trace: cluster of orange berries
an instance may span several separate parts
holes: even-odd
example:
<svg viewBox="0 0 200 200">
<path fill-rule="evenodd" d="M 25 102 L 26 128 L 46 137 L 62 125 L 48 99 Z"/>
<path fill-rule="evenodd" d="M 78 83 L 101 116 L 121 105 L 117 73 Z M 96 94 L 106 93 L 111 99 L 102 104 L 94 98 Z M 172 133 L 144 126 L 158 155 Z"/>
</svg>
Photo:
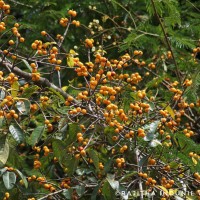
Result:
<svg viewBox="0 0 200 200">
<path fill-rule="evenodd" d="M 10 12 L 10 5 L 6 4 L 5 3 L 3 0 L 0 0 L 0 9 L 1 9 L 6 13 L 4 14 L 9 14 Z"/>
<path fill-rule="evenodd" d="M 133 103 L 130 104 L 130 108 L 133 109 L 133 115 L 142 114 L 143 112 L 143 111 L 147 113 L 147 111 L 148 113 L 150 109 L 150 105 L 146 103 L 141 102 L 137 102 L 133 104 Z"/>
<path fill-rule="evenodd" d="M 38 105 L 36 104 L 31 104 L 30 107 L 31 112 L 34 112 L 38 110 Z"/>
<path fill-rule="evenodd" d="M 24 42 L 26 40 L 22 37 L 21 36 L 21 35 L 18 30 L 18 29 L 20 25 L 17 23 L 15 23 L 13 29 L 12 27 L 12 31 L 13 35 L 14 35 L 19 38 L 20 43 L 21 42 Z M 9 42 L 9 44 L 10 44 L 10 43 Z"/>
<path fill-rule="evenodd" d="M 75 58 L 73 59 L 74 63 L 75 64 L 73 65 L 78 67 L 74 69 L 76 70 L 74 70 L 77 74 L 79 76 L 88 76 L 88 72 L 87 68 L 83 63 L 79 61 L 79 58 Z"/>
<path fill-rule="evenodd" d="M 71 102 L 75 99 L 71 96 L 68 96 L 68 97 L 65 102 L 66 107 L 67 106 L 71 105 Z"/>
<path fill-rule="evenodd" d="M 132 73 L 131 76 L 126 79 L 126 81 L 132 85 L 135 85 L 142 81 L 142 79 L 141 75 L 137 72 L 136 73 Z"/>
<path fill-rule="evenodd" d="M 71 17 L 76 17 L 77 16 L 77 12 L 73 10 L 69 10 L 68 13 Z"/>
<path fill-rule="evenodd" d="M 34 164 L 32 165 L 34 165 L 34 169 L 39 169 L 41 166 L 42 165 L 40 161 L 38 160 L 34 160 Z"/>
<path fill-rule="evenodd" d="M 110 61 L 106 60 L 108 59 L 102 56 L 100 55 L 102 54 L 97 53 L 95 56 L 95 63 L 100 64 L 100 65 L 102 68 L 106 67 L 110 67 L 111 65 Z"/>
<path fill-rule="evenodd" d="M 48 53 L 46 49 L 48 45 L 46 44 L 42 44 L 44 43 L 40 40 L 35 40 L 31 45 L 31 46 L 33 50 L 37 50 L 37 53 L 40 55 L 46 55 Z"/>
<path fill-rule="evenodd" d="M 186 137 L 190 137 L 194 135 L 194 132 L 192 130 L 184 129 L 183 132 L 184 133 Z"/>
<path fill-rule="evenodd" d="M 148 63 L 148 67 L 151 69 L 155 69 L 156 67 L 156 66 L 152 61 L 149 65 Z"/>
<path fill-rule="evenodd" d="M 138 137 L 144 138 L 146 135 L 144 129 L 140 128 L 138 128 Z"/>
<path fill-rule="evenodd" d="M 41 151 L 41 148 L 36 146 L 35 145 L 32 149 L 38 153 Z M 39 158 L 39 154 L 36 154 L 36 158 Z"/>
<path fill-rule="evenodd" d="M 105 86 L 101 86 L 99 92 L 101 94 L 105 96 L 108 95 L 110 95 L 110 100 L 115 100 L 115 96 L 117 93 L 117 92 L 114 88 L 114 87 Z"/>
<path fill-rule="evenodd" d="M 53 126 L 50 122 L 49 120 L 45 120 L 45 124 L 47 125 L 48 131 L 49 132 L 51 132 L 53 130 Z"/>
<path fill-rule="evenodd" d="M 89 38 L 85 39 L 85 47 L 90 48 L 92 48 L 94 46 L 93 42 L 94 44 L 94 40 L 92 39 L 87 39 Z"/>
<path fill-rule="evenodd" d="M 3 200 L 8 200 L 10 197 L 10 193 L 6 192 L 4 195 L 4 196 Z"/>
<path fill-rule="evenodd" d="M 27 177 L 27 178 L 29 182 L 34 181 L 37 179 L 36 175 L 31 175 L 33 176 Z"/>
<path fill-rule="evenodd" d="M 10 84 L 12 84 L 16 81 L 18 81 L 18 77 L 13 73 L 10 73 L 6 79 Z"/>
<path fill-rule="evenodd" d="M 109 67 L 112 66 L 113 70 L 114 68 L 121 69 L 124 67 L 124 68 L 129 66 L 128 62 L 130 58 L 129 54 L 125 54 L 125 55 L 121 57 L 121 60 L 115 60 L 117 59 L 111 60 L 111 64 L 109 63 L 105 65 Z"/>
<path fill-rule="evenodd" d="M 33 81 L 39 81 L 41 76 L 39 72 L 35 73 L 31 73 L 32 82 Z"/>
<path fill-rule="evenodd" d="M 43 106 L 46 106 L 48 104 L 49 98 L 46 96 L 42 96 L 41 95 L 40 100 Z"/>
<path fill-rule="evenodd" d="M 44 188 L 49 190 L 51 192 L 55 192 L 56 191 L 55 187 L 51 186 L 53 185 L 49 183 L 46 183 L 46 178 L 44 177 L 38 177 L 38 178 L 34 175 L 30 176 L 32 177 L 28 177 L 28 181 L 30 182 L 33 181 L 37 181 L 42 185 L 43 185 Z"/>
<path fill-rule="evenodd" d="M 12 97 L 13 96 L 7 95 L 9 96 L 6 96 L 3 100 L 1 104 L 2 106 L 6 104 L 8 106 L 9 106 L 13 105 L 14 101 Z"/>
<path fill-rule="evenodd" d="M 157 183 L 156 180 L 151 177 L 148 177 L 147 173 L 144 173 L 140 172 L 138 173 L 139 177 L 146 179 L 145 185 L 149 186 L 153 186 Z"/>
<path fill-rule="evenodd" d="M 167 110 L 160 110 L 159 112 L 163 117 L 167 117 L 169 114 Z"/>
<path fill-rule="evenodd" d="M 88 91 L 82 91 L 84 92 L 79 92 L 77 96 L 77 99 L 80 100 L 88 100 L 88 93 L 89 95 Z"/>
<path fill-rule="evenodd" d="M 83 142 L 84 138 L 83 139 L 83 134 L 79 132 L 78 134 L 77 132 L 77 140 L 79 143 Z"/>
<path fill-rule="evenodd" d="M 174 180 L 167 180 L 166 177 L 162 177 L 161 180 L 161 185 L 167 189 L 168 189 L 172 188 L 174 184 Z"/>
<path fill-rule="evenodd" d="M 123 145 L 120 149 L 120 153 L 123 153 L 128 150 L 128 146 L 127 145 Z"/>
<path fill-rule="evenodd" d="M 58 53 L 58 48 L 54 46 L 55 47 L 52 47 L 50 51 L 50 55 L 48 59 L 48 62 L 51 63 L 59 65 L 62 63 L 62 60 L 56 58 L 56 56 Z"/>
<path fill-rule="evenodd" d="M 46 146 L 43 147 L 44 152 L 44 156 L 48 156 L 50 152 L 50 149 Z"/>
<path fill-rule="evenodd" d="M 37 71 L 37 67 L 36 63 L 31 63 L 30 65 L 32 69 L 32 73 L 36 73 Z"/>
<path fill-rule="evenodd" d="M 65 178 L 65 180 L 64 178 L 60 184 L 60 187 L 63 188 L 69 189 L 70 188 L 70 184 L 71 184 L 70 178 Z"/>
<path fill-rule="evenodd" d="M 139 177 L 141 177 L 145 179 L 149 178 L 148 177 L 148 175 L 149 174 L 140 172 L 138 173 Z"/>
<path fill-rule="evenodd" d="M 56 188 L 51 185 L 53 184 L 48 183 L 44 183 L 43 187 L 51 192 L 55 192 L 56 190 Z"/>
<path fill-rule="evenodd" d="M 151 177 L 148 177 L 145 183 L 146 186 L 151 186 L 151 187 L 155 185 L 157 182 L 156 180 Z"/>
<path fill-rule="evenodd" d="M 86 151 L 85 150 L 81 145 L 79 148 L 78 146 L 78 151 L 79 151 L 81 156 L 86 156 Z"/>
<path fill-rule="evenodd" d="M 19 115 L 18 117 L 18 114 L 15 113 L 15 110 L 10 110 L 10 112 L 5 114 L 4 116 L 8 119 L 15 118 L 13 119 L 18 119 Z M 3 111 L 0 111 L 0 116 L 4 115 L 3 114 Z"/>
<path fill-rule="evenodd" d="M 88 72 L 93 72 L 94 64 L 91 62 L 86 62 L 85 64 L 87 67 Z"/>
<path fill-rule="evenodd" d="M 69 21 L 69 19 L 67 18 L 61 18 L 59 22 L 60 25 L 64 27 L 66 27 Z"/>
<path fill-rule="evenodd" d="M 196 53 L 200 52 L 200 47 L 197 47 L 193 49 L 193 53 Z"/>
<path fill-rule="evenodd" d="M 135 131 L 131 130 L 129 132 L 125 134 L 125 138 L 129 139 L 130 138 L 134 137 L 134 132 Z"/>
<path fill-rule="evenodd" d="M 143 54 L 143 52 L 139 50 L 134 50 L 133 54 L 136 56 L 142 56 Z"/>
<path fill-rule="evenodd" d="M 197 159 L 200 159 L 200 155 L 197 154 L 193 152 L 191 152 L 190 151 L 189 156 Z"/>
<path fill-rule="evenodd" d="M 194 176 L 196 180 L 200 181 L 200 174 L 197 172 L 195 172 L 193 176 Z"/>
<path fill-rule="evenodd" d="M 4 22 L 0 22 L 0 32 L 6 30 L 6 26 Z"/>
<path fill-rule="evenodd" d="M 80 108 L 82 107 L 78 107 L 76 108 L 75 108 L 69 111 L 69 114 L 72 115 L 73 115 L 81 113 L 84 115 L 87 114 L 87 110 L 85 109 Z"/>
<path fill-rule="evenodd" d="M 137 95 L 140 99 L 144 99 L 146 97 L 146 93 L 145 90 L 139 90 L 137 91 Z"/>
<path fill-rule="evenodd" d="M 98 83 L 99 79 L 99 77 L 97 76 L 95 77 L 91 77 L 90 80 L 89 85 L 90 89 L 95 89 Z"/>
<path fill-rule="evenodd" d="M 115 160 L 118 168 L 121 168 L 125 166 L 125 159 L 123 158 L 118 158 Z"/>
<path fill-rule="evenodd" d="M 81 26 L 80 25 L 80 21 L 74 20 L 73 19 L 72 24 L 75 25 L 77 27 Z"/>
<path fill-rule="evenodd" d="M 183 84 L 184 86 L 188 87 L 192 85 L 192 80 L 186 79 Z"/>
</svg>

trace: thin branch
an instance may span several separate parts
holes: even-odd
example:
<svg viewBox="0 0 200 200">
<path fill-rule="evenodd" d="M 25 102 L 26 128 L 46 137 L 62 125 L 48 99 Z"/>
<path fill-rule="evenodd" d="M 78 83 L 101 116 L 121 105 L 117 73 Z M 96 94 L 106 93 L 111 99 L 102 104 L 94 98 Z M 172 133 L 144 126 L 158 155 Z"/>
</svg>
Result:
<svg viewBox="0 0 200 200">
<path fill-rule="evenodd" d="M 161 27 L 163 33 L 168 47 L 171 52 L 172 56 L 176 69 L 176 74 L 178 78 L 180 83 L 181 83 L 181 76 L 179 72 L 178 67 L 173 51 L 169 40 L 167 34 L 161 21 L 160 17 L 157 12 L 155 5 L 154 0 L 151 0 L 154 11 L 157 18 Z"/>
<path fill-rule="evenodd" d="M 33 8 L 33 6 L 25 4 L 22 3 L 14 0 L 8 0 L 14 3 L 19 5 L 24 6 L 31 8 Z"/>
<path fill-rule="evenodd" d="M 0 58 L 0 62 L 2 62 L 2 65 L 6 67 L 8 69 L 15 73 L 17 75 L 23 78 L 27 81 L 33 80 L 32 79 L 32 77 L 30 73 L 22 71 L 22 70 L 15 66 L 16 67 L 12 68 L 12 64 L 8 61 L 6 60 L 2 60 L 2 58 Z M 35 83 L 36 85 L 48 88 L 51 88 L 55 90 L 61 94 L 64 98 L 68 98 L 70 95 L 62 90 L 62 89 L 57 87 L 57 86 L 50 82 L 49 81 L 48 79 L 41 77 L 40 78 L 37 82 L 36 80 Z M 74 100 L 75 101 L 73 102 L 78 104 L 78 101 Z"/>
</svg>

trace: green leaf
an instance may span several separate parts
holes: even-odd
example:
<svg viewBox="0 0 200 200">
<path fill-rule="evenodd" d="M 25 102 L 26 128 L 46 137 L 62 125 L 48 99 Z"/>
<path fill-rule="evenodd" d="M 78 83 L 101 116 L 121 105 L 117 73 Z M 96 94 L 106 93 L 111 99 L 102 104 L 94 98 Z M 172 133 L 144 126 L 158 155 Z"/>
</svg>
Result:
<svg viewBox="0 0 200 200">
<path fill-rule="evenodd" d="M 145 137 L 144 138 L 145 141 L 150 141 L 157 137 L 157 135 L 155 133 L 160 122 L 158 121 L 154 121 L 156 122 L 153 122 L 150 124 L 146 126 L 145 125 L 145 130 L 147 130 L 147 133 Z"/>
<path fill-rule="evenodd" d="M 77 185 L 76 187 L 76 191 L 79 197 L 80 197 L 84 194 L 85 190 L 85 186 L 83 185 Z"/>
<path fill-rule="evenodd" d="M 32 71 L 32 69 L 28 62 L 26 60 L 22 59 L 22 60 L 26 66 L 30 71 L 31 73 Z"/>
<path fill-rule="evenodd" d="M 139 173 L 137 171 L 133 171 L 133 172 L 128 173 L 123 176 L 120 180 L 120 181 L 124 181 L 137 174 Z"/>
<path fill-rule="evenodd" d="M 65 101 L 65 98 L 58 92 L 54 89 L 52 88 L 48 88 L 48 90 L 49 90 L 59 97 L 62 101 Z"/>
<path fill-rule="evenodd" d="M 93 190 L 91 196 L 91 200 L 96 200 L 97 198 L 98 193 L 100 186 L 101 185 L 97 185 Z"/>
<path fill-rule="evenodd" d="M 103 194 L 105 200 L 112 200 L 110 199 L 115 200 L 116 199 L 115 192 L 110 185 L 108 181 L 106 181 L 103 186 L 102 190 L 102 194 Z"/>
<path fill-rule="evenodd" d="M 0 175 L 1 177 L 4 173 L 4 172 L 8 171 L 7 170 L 6 166 L 5 168 L 0 169 Z"/>
<path fill-rule="evenodd" d="M 39 126 L 35 128 L 32 133 L 28 139 L 28 143 L 33 146 L 39 141 L 45 129 L 45 126 Z"/>
<path fill-rule="evenodd" d="M 28 188 L 28 182 L 26 178 L 26 176 L 25 176 L 17 169 L 15 170 L 21 178 L 25 186 L 25 188 Z"/>
<path fill-rule="evenodd" d="M 66 134 L 66 140 L 65 138 L 66 144 L 65 142 L 66 146 L 67 146 L 72 143 L 76 140 L 76 136 L 78 132 L 82 132 L 81 131 L 80 127 L 78 123 L 70 123 L 68 127 L 68 130 Z"/>
<path fill-rule="evenodd" d="M 79 161 L 73 156 L 72 155 L 68 155 L 65 160 L 67 162 L 64 163 L 68 170 L 67 173 L 69 175 L 73 175 L 77 168 L 78 164 Z"/>
<path fill-rule="evenodd" d="M 67 63 L 69 67 L 74 67 L 74 60 L 72 56 L 67 56 Z"/>
<path fill-rule="evenodd" d="M 9 126 L 9 130 L 14 139 L 19 143 L 21 143 L 24 139 L 24 134 L 23 130 L 19 127 L 19 125 L 15 123 L 16 124 L 13 124 Z"/>
<path fill-rule="evenodd" d="M 150 142 L 149 146 L 152 147 L 157 147 L 158 145 L 162 145 L 162 144 L 159 140 L 155 139 L 154 139 Z"/>
<path fill-rule="evenodd" d="M 23 98 L 27 98 L 27 99 L 31 97 L 33 94 L 39 90 L 39 87 L 36 85 L 32 85 L 32 86 L 25 88 L 24 91 L 21 96 Z"/>
<path fill-rule="evenodd" d="M 5 120 L 3 117 L 0 117 L 0 128 L 2 128 L 4 124 Z"/>
<path fill-rule="evenodd" d="M 16 174 L 13 172 L 6 171 L 3 175 L 3 180 L 4 184 L 7 189 L 12 189 L 13 188 L 15 183 L 16 183 Z"/>
<path fill-rule="evenodd" d="M 114 179 L 115 175 L 111 174 L 107 174 L 107 178 L 106 178 L 110 185 L 114 190 L 118 190 L 119 186 L 119 181 L 117 181 Z"/>
<path fill-rule="evenodd" d="M 2 165 L 6 164 L 9 154 L 9 146 L 6 136 L 4 136 L 0 138 L 0 164 Z"/>
<path fill-rule="evenodd" d="M 1 100 L 5 98 L 6 94 L 7 93 L 3 90 L 5 89 L 0 89 L 0 98 Z"/>
<path fill-rule="evenodd" d="M 23 115 L 27 115 L 30 111 L 30 101 L 29 100 L 25 100 L 23 101 L 19 101 L 15 104 L 19 112 Z"/>
<path fill-rule="evenodd" d="M 11 85 L 11 93 L 12 97 L 16 97 L 18 93 L 19 89 L 19 85 L 18 81 L 14 81 Z"/>
<path fill-rule="evenodd" d="M 52 144 L 53 150 L 55 157 L 57 157 L 60 164 L 62 165 L 63 163 L 63 161 L 66 156 L 64 152 L 65 148 L 66 147 L 64 142 L 60 140 L 56 139 L 57 140 L 53 140 Z"/>
<path fill-rule="evenodd" d="M 93 150 L 94 149 L 89 149 L 88 152 L 89 156 L 93 161 L 93 163 L 95 167 L 97 170 L 98 172 L 99 170 L 99 159 L 97 151 Z"/>
<path fill-rule="evenodd" d="M 68 200 L 72 199 L 73 191 L 73 190 L 74 189 L 70 188 L 65 190 L 61 193 L 67 198 L 65 199 L 70 199 Z"/>
</svg>

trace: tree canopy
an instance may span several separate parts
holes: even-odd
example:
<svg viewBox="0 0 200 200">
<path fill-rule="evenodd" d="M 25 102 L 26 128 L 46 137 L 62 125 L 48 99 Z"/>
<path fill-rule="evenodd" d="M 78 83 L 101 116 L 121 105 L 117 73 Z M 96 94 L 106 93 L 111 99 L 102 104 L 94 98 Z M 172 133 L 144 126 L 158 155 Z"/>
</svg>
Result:
<svg viewBox="0 0 200 200">
<path fill-rule="evenodd" d="M 115 0 L 86 1 L 28 0 L 0 0 L 0 189 L 0 197 L 5 200 L 11 199 L 15 200 L 70 199 L 74 200 L 95 199 L 109 200 L 120 199 L 147 199 L 151 197 L 164 200 L 169 199 L 200 199 L 200 85 L 200 7 L 198 1 L 180 0 L 119 1 Z"/>
</svg>

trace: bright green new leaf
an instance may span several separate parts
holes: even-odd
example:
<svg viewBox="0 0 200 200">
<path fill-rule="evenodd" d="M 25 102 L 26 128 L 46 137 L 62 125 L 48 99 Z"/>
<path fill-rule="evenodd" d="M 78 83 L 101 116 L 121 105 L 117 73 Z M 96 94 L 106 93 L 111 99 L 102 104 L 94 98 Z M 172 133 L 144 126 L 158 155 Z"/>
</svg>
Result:
<svg viewBox="0 0 200 200">
<path fill-rule="evenodd" d="M 16 97 L 18 93 L 19 89 L 19 85 L 18 81 L 14 81 L 11 85 L 11 93 L 12 97 Z"/>
</svg>

